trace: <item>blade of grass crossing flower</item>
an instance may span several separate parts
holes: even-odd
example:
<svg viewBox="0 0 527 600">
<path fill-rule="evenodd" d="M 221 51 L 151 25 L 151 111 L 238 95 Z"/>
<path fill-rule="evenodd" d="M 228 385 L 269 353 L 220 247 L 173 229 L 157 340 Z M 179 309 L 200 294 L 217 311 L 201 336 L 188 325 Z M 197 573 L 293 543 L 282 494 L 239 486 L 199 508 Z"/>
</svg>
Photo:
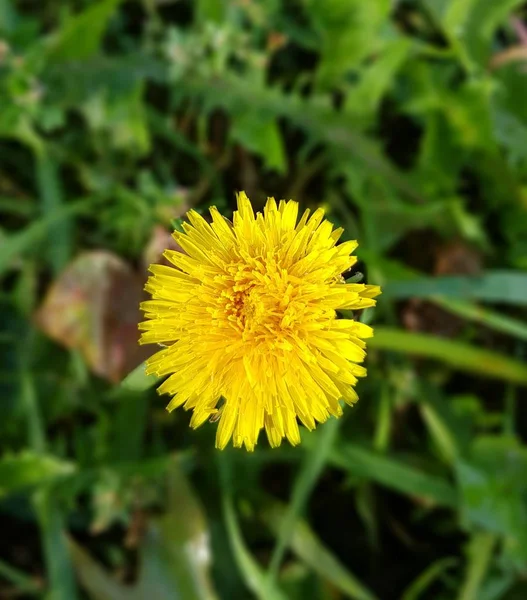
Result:
<svg viewBox="0 0 527 600">
<path fill-rule="evenodd" d="M 331 453 L 330 463 L 335 466 L 347 471 L 354 476 L 366 477 L 379 484 L 401 493 L 413 496 L 433 505 L 449 507 L 455 507 L 457 503 L 456 491 L 448 482 L 440 477 L 428 474 L 401 462 L 354 445 L 348 444 L 338 447 Z"/>
<path fill-rule="evenodd" d="M 482 349 L 463 343 L 451 340 L 441 339 L 427 334 L 413 333 L 389 327 L 376 327 L 375 335 L 369 342 L 370 347 L 436 359 L 454 368 L 488 377 L 493 377 L 523 385 L 527 385 L 527 365 L 521 362 L 492 351 Z"/>
<path fill-rule="evenodd" d="M 440 297 L 432 297 L 431 301 L 454 315 L 479 323 L 489 328 L 525 341 L 527 341 L 527 325 L 521 321 L 501 314 L 497 312 L 472 303 Z"/>
<path fill-rule="evenodd" d="M 478 600 L 481 587 L 491 563 L 492 556 L 497 540 L 497 536 L 488 532 L 480 532 L 473 535 L 468 548 L 468 563 L 464 581 L 458 596 L 458 600 Z"/>
<path fill-rule="evenodd" d="M 43 150 L 36 155 L 36 178 L 42 203 L 44 216 L 54 216 L 64 205 L 64 199 L 59 179 L 57 165 L 47 151 Z M 71 255 L 71 223 L 63 220 L 61 223 L 57 221 L 49 228 L 48 235 L 49 244 L 48 249 L 49 259 L 56 274 L 64 268 Z"/>
<path fill-rule="evenodd" d="M 233 494 L 230 458 L 227 451 L 217 456 L 222 490 L 222 501 L 223 513 L 232 551 L 243 578 L 247 586 L 259 600 L 286 600 L 286 597 L 274 582 L 268 581 L 263 570 L 248 550 L 243 539 L 233 502 Z"/>
<path fill-rule="evenodd" d="M 148 389 L 155 385 L 160 379 L 154 375 L 147 375 L 145 371 L 145 363 L 142 363 L 124 378 L 120 385 L 120 388 L 131 391 L 143 391 Z"/>
<path fill-rule="evenodd" d="M 446 557 L 438 560 L 434 562 L 423 571 L 411 584 L 404 592 L 400 600 L 419 600 L 426 597 L 424 594 L 429 587 L 447 570 L 457 565 L 459 561 L 453 557 Z"/>
<path fill-rule="evenodd" d="M 313 489 L 325 466 L 334 445 L 340 423 L 339 419 L 331 419 L 318 430 L 316 440 L 306 454 L 298 475 L 294 483 L 290 503 L 283 524 L 279 532 L 268 570 L 268 578 L 270 582 L 275 581 L 286 549 L 294 532 L 295 524 L 305 507 Z"/>
<path fill-rule="evenodd" d="M 358 600 L 376 600 L 375 596 L 328 550 L 305 521 L 297 520 L 295 524 L 290 542 L 290 546 L 294 553 L 306 563 L 317 574 L 334 585 L 351 598 Z M 279 503 L 274 503 L 267 506 L 262 515 L 263 519 L 275 535 L 279 535 L 284 523 L 287 513 L 287 508 Z"/>
</svg>

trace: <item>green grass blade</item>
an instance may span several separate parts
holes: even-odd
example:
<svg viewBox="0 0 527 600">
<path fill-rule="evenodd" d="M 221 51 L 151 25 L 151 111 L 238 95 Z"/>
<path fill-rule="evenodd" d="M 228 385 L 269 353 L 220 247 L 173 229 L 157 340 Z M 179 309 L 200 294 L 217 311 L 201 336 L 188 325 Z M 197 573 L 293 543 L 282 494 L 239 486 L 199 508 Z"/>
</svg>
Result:
<svg viewBox="0 0 527 600">
<path fill-rule="evenodd" d="M 250 553 L 246 546 L 241 532 L 233 502 L 232 476 L 231 471 L 230 457 L 224 451 L 218 458 L 221 485 L 222 489 L 222 503 L 224 518 L 232 551 L 241 574 L 247 586 L 259 600 L 286 600 L 285 596 L 274 582 L 267 579 L 263 570 Z"/>
<path fill-rule="evenodd" d="M 40 409 L 36 395 L 35 385 L 30 370 L 25 366 L 19 370 L 20 392 L 20 403 L 26 415 L 28 444 L 35 454 L 43 455 L 46 451 L 46 443 L 43 424 L 41 418 Z"/>
<path fill-rule="evenodd" d="M 399 281 L 392 281 L 383 286 L 383 294 L 385 298 L 389 297 L 394 299 L 415 298 L 429 298 L 437 296 L 445 296 L 449 298 L 466 299 L 476 299 L 491 302 L 497 302 L 527 306 L 527 274 L 517 271 L 498 270 L 489 271 L 477 276 L 470 276 L 428 277 L 415 280 Z"/>
<path fill-rule="evenodd" d="M 344 566 L 326 547 L 305 521 L 297 520 L 294 526 L 290 542 L 290 546 L 294 553 L 300 558 L 315 572 L 321 577 L 334 585 L 349 597 L 358 600 L 376 600 L 375 595 L 365 587 L 363 583 Z M 287 513 L 287 508 L 279 503 L 267 504 L 262 515 L 264 521 L 277 537 L 284 526 Z"/>
<path fill-rule="evenodd" d="M 72 563 L 67 544 L 65 522 L 65 517 L 55 498 L 51 489 L 42 488 L 33 495 L 33 502 L 37 515 L 40 528 L 50 590 L 53 600 L 74 600 L 78 599 L 77 588 Z"/>
<path fill-rule="evenodd" d="M 268 575 L 270 581 L 275 581 L 286 549 L 293 534 L 295 525 L 306 505 L 312 491 L 325 466 L 334 445 L 340 423 L 340 419 L 330 419 L 317 433 L 316 439 L 306 454 L 298 475 L 294 483 L 290 504 L 282 526 L 279 533 L 269 566 Z"/>
<path fill-rule="evenodd" d="M 38 153 L 36 157 L 36 178 L 42 205 L 44 217 L 52 217 L 64 208 L 64 200 L 59 178 L 57 165 L 46 150 Z M 48 229 L 48 255 L 55 274 L 61 271 L 66 265 L 72 253 L 72 240 L 71 223 L 65 219 L 60 222 L 56 222 Z"/>
<path fill-rule="evenodd" d="M 457 565 L 459 561 L 453 557 L 446 557 L 438 560 L 434 562 L 423 571 L 417 578 L 404 592 L 400 600 L 418 600 L 427 598 L 424 594 L 429 587 L 447 570 Z"/>
<path fill-rule="evenodd" d="M 477 348 L 468 344 L 419 333 L 415 333 L 388 327 L 376 327 L 374 336 L 369 342 L 369 348 L 399 352 L 407 354 L 436 359 L 456 369 L 488 377 L 492 377 L 527 386 L 527 365 L 521 362 L 492 351 Z"/>
<path fill-rule="evenodd" d="M 37 518 L 41 532 L 43 551 L 47 568 L 47 575 L 49 579 L 49 586 L 53 600 L 74 600 L 78 598 L 73 568 L 66 543 L 65 530 L 65 518 L 57 502 L 49 485 L 44 484 L 32 494 L 32 502 Z M 32 376 L 26 366 L 27 359 L 26 355 L 32 346 L 33 336 L 30 332 L 22 356 L 23 367 L 19 370 L 22 383 L 21 390 L 21 401 L 28 424 L 28 432 L 29 444 L 36 453 L 42 453 L 46 451 L 47 444 L 44 427 L 40 413 L 38 400 Z"/>
<path fill-rule="evenodd" d="M 501 314 L 497 312 L 472 303 L 440 297 L 432 297 L 431 301 L 451 313 L 462 318 L 479 323 L 489 328 L 525 341 L 527 341 L 527 325 L 521 321 Z"/>
<path fill-rule="evenodd" d="M 431 437 L 434 441 L 440 454 L 445 462 L 449 464 L 453 464 L 459 453 L 457 440 L 455 436 L 435 407 L 433 403 L 425 400 L 418 405 L 423 419 L 427 426 Z"/>
<path fill-rule="evenodd" d="M 353 476 L 365 477 L 379 484 L 401 493 L 415 497 L 429 504 L 454 508 L 457 504 L 457 497 L 455 489 L 443 478 L 428 474 L 394 459 L 351 444 L 346 444 L 337 448 L 331 453 L 330 460 L 331 464 L 349 472 Z"/>
<path fill-rule="evenodd" d="M 458 596 L 458 600 L 478 600 L 480 590 L 487 572 L 491 565 L 491 559 L 497 540 L 497 535 L 486 532 L 475 533 L 471 540 L 468 549 L 468 564 L 464 582 Z"/>
<path fill-rule="evenodd" d="M 260 600 L 286 600 L 285 595 L 276 587 L 274 583 L 269 584 L 262 569 L 250 554 L 243 540 L 233 505 L 231 495 L 223 495 L 223 507 L 225 519 L 233 552 L 236 560 L 246 584 Z"/>
</svg>

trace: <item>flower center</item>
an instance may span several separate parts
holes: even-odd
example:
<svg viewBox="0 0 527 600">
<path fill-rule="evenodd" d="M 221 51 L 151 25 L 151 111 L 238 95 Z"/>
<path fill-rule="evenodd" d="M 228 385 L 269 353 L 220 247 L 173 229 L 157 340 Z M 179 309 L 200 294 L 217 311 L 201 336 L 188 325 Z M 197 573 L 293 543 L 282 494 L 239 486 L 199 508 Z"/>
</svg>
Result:
<svg viewBox="0 0 527 600">
<path fill-rule="evenodd" d="M 301 311 L 303 303 L 295 298 L 298 291 L 291 285 L 289 276 L 287 272 L 272 265 L 270 269 L 268 264 L 255 263 L 250 265 L 237 266 L 232 278 L 221 294 L 220 302 L 224 316 L 230 324 L 244 339 L 259 342 L 267 341 L 271 342 L 281 340 L 290 333 Z"/>
</svg>

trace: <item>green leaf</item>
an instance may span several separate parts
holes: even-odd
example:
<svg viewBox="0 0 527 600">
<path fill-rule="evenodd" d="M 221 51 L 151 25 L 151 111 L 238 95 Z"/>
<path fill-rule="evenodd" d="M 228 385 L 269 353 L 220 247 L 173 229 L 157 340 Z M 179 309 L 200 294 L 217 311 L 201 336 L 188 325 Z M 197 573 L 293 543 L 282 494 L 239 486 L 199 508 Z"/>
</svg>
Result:
<svg viewBox="0 0 527 600">
<path fill-rule="evenodd" d="M 482 65 L 486 64 L 491 51 L 493 38 L 499 26 L 503 24 L 514 9 L 523 5 L 523 0 L 501 0 L 497 2 L 493 0 L 452 0 L 447 3 L 441 16 L 442 23 L 450 39 L 456 41 L 459 45 L 460 50 L 466 56 L 466 60 L 470 60 Z M 429 5 L 433 2 L 428 0 Z"/>
<path fill-rule="evenodd" d="M 250 87 L 241 77 L 232 76 L 221 78 L 186 77 L 185 81 L 186 95 L 198 97 L 209 111 L 213 107 L 222 107 L 230 114 L 242 113 L 249 109 L 265 113 L 269 119 L 282 116 L 287 118 L 295 125 L 303 129 L 311 136 L 324 142 L 337 151 L 349 153 L 360 168 L 383 178 L 403 194 L 416 202 L 425 203 L 426 199 L 422 192 L 409 177 L 391 163 L 384 155 L 380 145 L 362 132 L 358 127 L 355 119 L 344 113 L 339 113 L 331 108 L 324 97 L 315 97 L 307 101 L 293 94 L 284 94 L 278 89 L 259 86 L 255 89 Z"/>
<path fill-rule="evenodd" d="M 325 546 L 306 521 L 296 520 L 290 540 L 290 546 L 294 553 L 300 558 L 314 571 L 321 577 L 330 582 L 351 598 L 358 600 L 375 600 L 375 595 L 366 588 L 363 583 L 344 566 Z M 270 527 L 274 534 L 278 537 L 286 524 L 287 508 L 279 503 L 268 503 L 262 514 L 263 521 Z"/>
<path fill-rule="evenodd" d="M 274 169 L 280 173 L 285 173 L 287 167 L 287 163 L 280 131 L 276 120 L 264 118 L 260 114 L 255 111 L 248 110 L 239 114 L 233 116 L 233 120 L 231 132 L 232 138 L 261 157 L 266 167 L 270 169 Z"/>
<path fill-rule="evenodd" d="M 103 136 L 109 145 L 119 150 L 135 150 L 139 156 L 146 154 L 151 150 L 151 141 L 143 99 L 144 87 L 144 81 L 139 81 L 130 89 L 124 89 L 116 93 L 111 94 L 106 91 L 100 91 L 96 94 L 91 95 L 82 105 L 82 111 L 93 131 Z"/>
<path fill-rule="evenodd" d="M 43 83 L 46 87 L 48 101 L 58 108 L 67 109 L 81 110 L 88 98 L 98 94 L 102 94 L 109 98 L 133 94 L 134 90 L 146 81 L 153 81 L 159 84 L 166 83 L 167 79 L 167 69 L 165 64 L 160 60 L 146 53 L 138 51 L 132 51 L 126 54 L 117 56 L 97 55 L 85 60 L 77 60 L 46 65 L 42 75 Z"/>
<path fill-rule="evenodd" d="M 339 83 L 339 79 L 347 72 L 356 67 L 369 55 L 378 49 L 381 40 L 380 29 L 385 23 L 391 9 L 391 0 L 378 0 L 367 2 L 360 0 L 327 0 L 323 3 L 314 0 L 310 0 L 307 4 L 308 13 L 321 41 L 321 50 L 322 58 L 319 66 L 318 75 L 319 81 L 325 86 L 329 86 Z"/>
<path fill-rule="evenodd" d="M 363 282 L 364 278 L 364 274 L 361 272 L 357 272 L 352 276 L 346 279 L 346 283 L 350 284 L 351 283 L 359 283 Z"/>
<path fill-rule="evenodd" d="M 505 539 L 504 547 L 505 553 L 516 567 L 524 569 L 527 565 L 527 506 L 525 502 L 527 491 L 527 449 L 513 438 L 489 436 L 477 438 L 468 456 L 458 460 L 456 464 L 456 474 L 461 494 L 461 517 L 465 528 L 471 531 L 481 529 L 501 536 Z"/>
<path fill-rule="evenodd" d="M 527 274 L 516 271 L 487 271 L 477 276 L 460 276 L 430 277 L 409 281 L 402 281 L 388 282 L 383 288 L 383 295 L 394 299 L 411 298 L 428 298 L 436 296 L 445 296 L 449 298 L 470 299 L 477 299 L 483 301 L 522 305 L 527 306 Z"/>
<path fill-rule="evenodd" d="M 397 73 L 409 55 L 412 43 L 406 38 L 398 38 L 385 44 L 382 50 L 371 65 L 361 71 L 359 82 L 351 88 L 347 96 L 345 106 L 346 111 L 355 116 L 374 116 L 377 112 L 382 98 L 391 87 Z"/>
<path fill-rule="evenodd" d="M 197 0 L 197 17 L 199 21 L 204 22 L 208 22 L 208 21 L 220 24 L 225 20 L 226 14 L 226 4 L 225 0 Z"/>
<path fill-rule="evenodd" d="M 41 485 L 71 474 L 75 472 L 75 466 L 71 463 L 46 454 L 39 454 L 30 450 L 25 450 L 22 453 L 4 456 L 0 461 L 0 497 L 7 494 L 27 488 Z"/>
<path fill-rule="evenodd" d="M 347 471 L 354 477 L 364 477 L 398 492 L 412 496 L 429 504 L 450 507 L 455 507 L 457 502 L 456 492 L 447 481 L 440 477 L 425 473 L 400 461 L 351 444 L 344 444 L 337 447 L 330 455 L 331 464 Z"/>
<path fill-rule="evenodd" d="M 111 18 L 122 0 L 103 0 L 92 4 L 84 11 L 70 18 L 58 33 L 49 53 L 49 58 L 54 61 L 68 61 L 88 59 L 98 52 L 103 35 Z"/>
<path fill-rule="evenodd" d="M 368 347 L 436 359 L 456 369 L 466 371 L 486 377 L 492 377 L 502 379 L 522 385 L 527 385 L 527 364 L 488 350 L 482 349 L 463 343 L 451 340 L 443 339 L 430 335 L 410 332 L 388 327 L 376 327 L 374 336 L 368 343 Z"/>
</svg>

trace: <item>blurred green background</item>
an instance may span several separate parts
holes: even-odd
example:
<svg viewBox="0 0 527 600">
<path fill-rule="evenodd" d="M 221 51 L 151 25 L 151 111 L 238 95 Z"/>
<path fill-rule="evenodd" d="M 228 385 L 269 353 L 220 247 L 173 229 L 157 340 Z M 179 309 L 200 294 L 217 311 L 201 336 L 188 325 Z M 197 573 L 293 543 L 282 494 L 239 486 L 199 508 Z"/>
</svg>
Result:
<svg viewBox="0 0 527 600">
<path fill-rule="evenodd" d="M 527 598 L 527 90 L 527 5 L 520 0 L 47 0 L 0 0 L 0 598 L 64 600 L 360 599 L 518 600 Z M 267 196 L 298 200 L 303 207 L 325 206 L 329 219 L 359 241 L 359 268 L 369 282 L 384 286 L 378 306 L 360 317 L 376 326 L 367 361 L 369 376 L 359 384 L 359 405 L 304 437 L 301 447 L 270 450 L 263 434 L 257 452 L 215 451 L 213 423 L 191 432 L 185 411 L 170 414 L 140 370 L 121 382 L 146 356 L 137 346 L 138 308 L 147 267 L 170 242 L 169 232 L 190 206 L 205 214 L 212 203 L 229 217 L 237 190 L 245 190 L 259 209 Z"/>
</svg>

